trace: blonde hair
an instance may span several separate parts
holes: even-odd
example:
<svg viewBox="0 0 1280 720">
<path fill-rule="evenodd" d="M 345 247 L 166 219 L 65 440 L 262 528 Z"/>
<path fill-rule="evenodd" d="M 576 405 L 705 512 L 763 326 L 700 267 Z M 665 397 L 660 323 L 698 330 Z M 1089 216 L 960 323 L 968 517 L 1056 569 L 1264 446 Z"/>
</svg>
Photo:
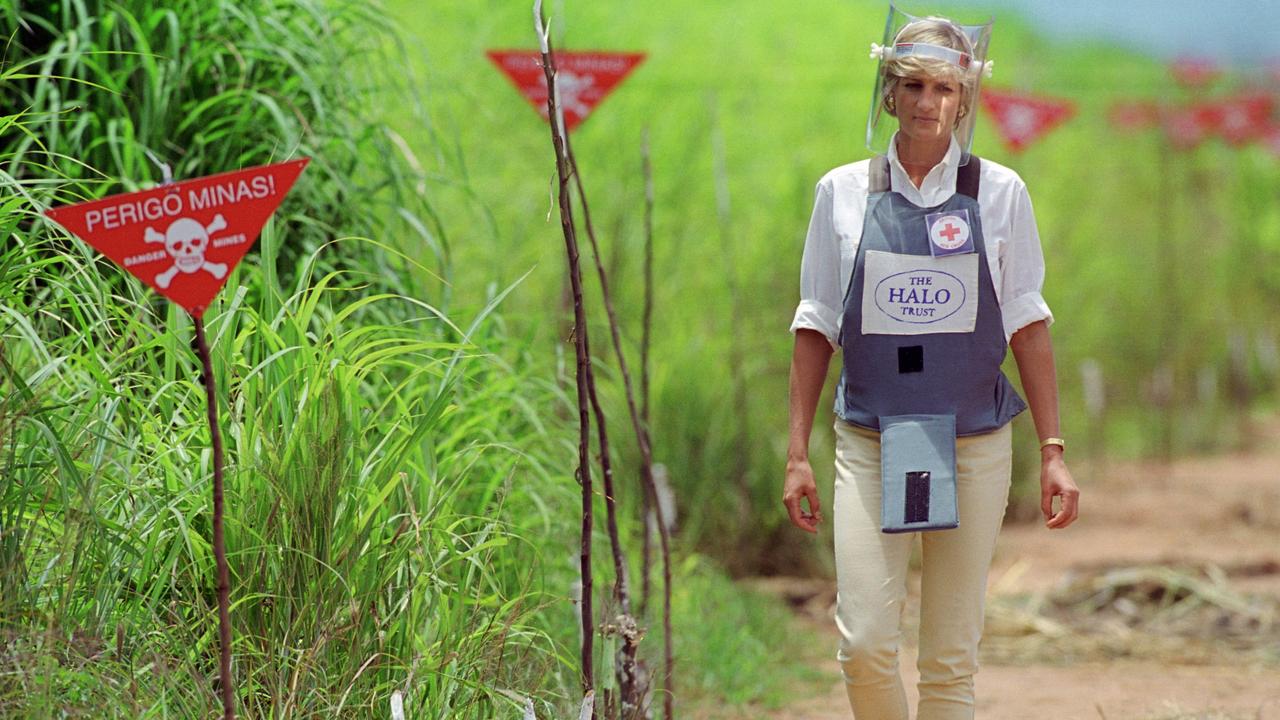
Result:
<svg viewBox="0 0 1280 720">
<path fill-rule="evenodd" d="M 896 110 L 889 98 L 896 89 L 898 82 L 906 77 L 923 76 L 934 78 L 944 78 L 958 84 L 961 90 L 960 108 L 961 112 L 957 114 L 956 123 L 960 122 L 969 103 L 969 97 L 976 85 L 976 75 L 940 59 L 922 55 L 908 55 L 887 60 L 882 65 L 883 80 L 880 102 L 886 112 L 896 118 Z M 903 27 L 894 39 L 894 43 L 925 43 L 949 48 L 967 54 L 972 59 L 974 49 L 969 39 L 956 25 L 946 18 L 932 16 L 912 21 Z"/>
</svg>

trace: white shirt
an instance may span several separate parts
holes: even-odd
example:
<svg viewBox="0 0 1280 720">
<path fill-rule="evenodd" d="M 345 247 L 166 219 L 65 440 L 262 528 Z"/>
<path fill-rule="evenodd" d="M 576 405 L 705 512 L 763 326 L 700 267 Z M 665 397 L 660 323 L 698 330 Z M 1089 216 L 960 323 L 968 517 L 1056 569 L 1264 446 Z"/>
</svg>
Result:
<svg viewBox="0 0 1280 720">
<path fill-rule="evenodd" d="M 836 351 L 840 350 L 837 340 L 844 313 L 843 301 L 853 273 L 868 195 L 868 159 L 833 168 L 818 181 L 815 191 L 815 203 L 805 241 L 801 265 L 800 300 L 789 331 L 810 328 L 823 333 Z M 1006 341 L 1019 329 L 1041 319 L 1052 325 L 1053 316 L 1041 294 L 1044 272 L 1044 262 L 1031 202 L 1024 182 L 1012 169 L 982 158 L 978 200 L 988 264 L 1003 321 Z M 961 151 L 954 137 L 944 159 L 929 172 L 917 190 L 897 157 L 895 136 L 888 149 L 892 189 L 919 207 L 936 206 L 954 195 Z"/>
</svg>

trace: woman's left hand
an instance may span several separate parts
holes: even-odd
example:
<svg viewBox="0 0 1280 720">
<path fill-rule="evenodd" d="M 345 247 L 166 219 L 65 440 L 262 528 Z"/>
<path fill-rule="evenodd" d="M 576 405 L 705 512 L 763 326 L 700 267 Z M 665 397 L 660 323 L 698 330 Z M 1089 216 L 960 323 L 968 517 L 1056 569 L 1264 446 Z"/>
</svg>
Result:
<svg viewBox="0 0 1280 720">
<path fill-rule="evenodd" d="M 1078 503 L 1079 491 L 1060 453 L 1052 453 L 1042 460 L 1041 475 L 1041 508 L 1046 520 L 1046 527 L 1050 529 L 1062 529 L 1071 524 L 1078 516 Z M 1060 496 L 1060 508 L 1057 513 L 1053 513 L 1052 506 L 1054 496 Z"/>
</svg>

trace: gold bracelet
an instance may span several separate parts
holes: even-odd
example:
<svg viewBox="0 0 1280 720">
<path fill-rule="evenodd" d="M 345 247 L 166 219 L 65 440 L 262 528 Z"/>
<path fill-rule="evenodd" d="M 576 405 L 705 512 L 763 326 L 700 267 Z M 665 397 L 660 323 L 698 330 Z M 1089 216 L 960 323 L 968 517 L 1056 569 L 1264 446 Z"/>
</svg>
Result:
<svg viewBox="0 0 1280 720">
<path fill-rule="evenodd" d="M 1057 445 L 1065 451 L 1065 443 L 1064 439 L 1056 437 L 1051 437 L 1041 441 L 1040 447 L 1042 450 L 1049 445 Z"/>
</svg>

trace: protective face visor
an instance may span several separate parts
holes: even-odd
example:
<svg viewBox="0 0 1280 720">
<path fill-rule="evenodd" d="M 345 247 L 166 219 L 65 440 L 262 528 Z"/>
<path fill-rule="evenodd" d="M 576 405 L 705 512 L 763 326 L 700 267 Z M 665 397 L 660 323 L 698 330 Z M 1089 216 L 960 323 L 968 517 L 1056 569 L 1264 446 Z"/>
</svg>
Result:
<svg viewBox="0 0 1280 720">
<path fill-rule="evenodd" d="M 871 57 L 879 60 L 866 133 L 866 147 L 875 154 L 887 154 L 891 140 L 899 125 L 893 99 L 886 95 L 894 76 L 906 72 L 909 67 L 922 65 L 932 74 L 949 66 L 955 69 L 957 81 L 968 87 L 967 93 L 962 90 L 953 135 L 962 152 L 960 164 L 968 164 L 977 116 L 979 88 L 982 78 L 990 76 L 992 63 L 986 59 L 990 38 L 992 21 L 979 25 L 963 25 L 936 18 L 917 17 L 900 11 L 891 3 L 884 36 L 884 45 L 872 44 Z M 965 46 L 962 50 L 918 38 L 939 32 L 955 37 L 950 44 Z"/>
</svg>

